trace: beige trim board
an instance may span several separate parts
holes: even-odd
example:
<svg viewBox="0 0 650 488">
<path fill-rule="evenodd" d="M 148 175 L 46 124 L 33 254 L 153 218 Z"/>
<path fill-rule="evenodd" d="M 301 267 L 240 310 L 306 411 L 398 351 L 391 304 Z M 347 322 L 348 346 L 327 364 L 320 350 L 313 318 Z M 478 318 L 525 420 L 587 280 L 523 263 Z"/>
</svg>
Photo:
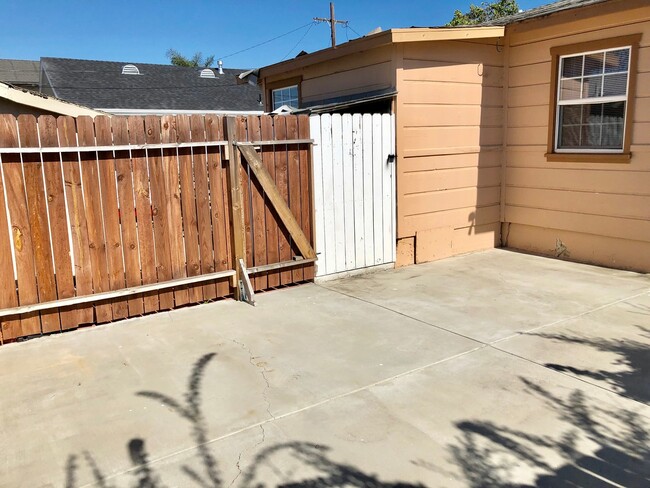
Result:
<svg viewBox="0 0 650 488">
<path fill-rule="evenodd" d="M 102 112 L 94 110 L 90 108 L 78 105 L 55 98 L 12 87 L 12 86 L 0 82 L 0 97 L 21 105 L 25 105 L 31 107 L 48 112 L 69 116 L 76 117 L 84 115 L 94 117 L 100 115 L 108 115 Z"/>
</svg>

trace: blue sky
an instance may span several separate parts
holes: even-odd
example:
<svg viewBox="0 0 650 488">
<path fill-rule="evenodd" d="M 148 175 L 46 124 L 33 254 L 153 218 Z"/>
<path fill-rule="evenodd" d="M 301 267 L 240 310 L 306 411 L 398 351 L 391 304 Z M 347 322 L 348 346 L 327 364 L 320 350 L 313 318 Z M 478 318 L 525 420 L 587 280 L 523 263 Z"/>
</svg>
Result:
<svg viewBox="0 0 650 488">
<path fill-rule="evenodd" d="M 295 55 L 302 50 L 310 52 L 329 46 L 329 26 L 325 23 L 309 26 L 312 17 L 329 17 L 329 0 L 243 0 L 239 1 L 207 0 L 0 0 L 2 16 L 0 31 L 0 58 L 36 60 L 45 56 L 136 62 L 167 63 L 166 52 L 170 47 L 190 55 L 197 51 L 223 58 L 225 67 L 236 68 L 256 67 L 273 63 Z M 337 18 L 349 20 L 350 29 L 338 28 L 337 39 L 339 43 L 366 33 L 379 26 L 383 28 L 440 25 L 450 20 L 455 9 L 466 10 L 471 1 L 393 0 L 337 0 L 335 4 Z M 526 9 L 550 2 L 550 0 L 519 0 L 520 7 Z M 295 31 L 274 41 L 238 54 L 234 53 L 289 32 Z"/>
</svg>

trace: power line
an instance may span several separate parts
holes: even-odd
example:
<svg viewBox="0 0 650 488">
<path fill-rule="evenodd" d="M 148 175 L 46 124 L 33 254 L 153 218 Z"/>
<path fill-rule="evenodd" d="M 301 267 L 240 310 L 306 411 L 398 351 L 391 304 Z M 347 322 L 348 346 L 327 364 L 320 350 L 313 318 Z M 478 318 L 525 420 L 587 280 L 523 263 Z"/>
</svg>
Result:
<svg viewBox="0 0 650 488">
<path fill-rule="evenodd" d="M 301 38 L 291 49 L 280 61 L 284 61 L 298 46 L 306 37 L 316 23 L 314 20 L 309 26 L 309 27 L 305 33 Z"/>
<path fill-rule="evenodd" d="M 360 34 L 354 29 L 349 25 L 349 21 L 346 25 L 346 28 L 351 30 L 359 37 L 364 37 Z"/>
<path fill-rule="evenodd" d="M 298 31 L 314 23 L 313 22 L 308 23 L 297 28 L 280 35 L 268 40 L 254 45 L 236 52 L 223 56 L 217 57 L 217 59 L 225 59 L 250 50 L 261 46 L 269 43 Z"/>
</svg>

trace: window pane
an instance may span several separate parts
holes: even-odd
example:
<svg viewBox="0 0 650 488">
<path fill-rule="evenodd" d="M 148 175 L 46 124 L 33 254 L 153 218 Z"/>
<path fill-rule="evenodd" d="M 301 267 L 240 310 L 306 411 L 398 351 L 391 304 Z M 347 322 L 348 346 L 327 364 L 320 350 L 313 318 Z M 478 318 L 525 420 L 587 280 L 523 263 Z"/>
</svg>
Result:
<svg viewBox="0 0 650 488">
<path fill-rule="evenodd" d="M 563 126 L 572 125 L 577 125 L 581 124 L 582 118 L 582 106 L 578 105 L 572 106 L 565 106 L 561 107 L 561 123 Z"/>
<path fill-rule="evenodd" d="M 563 127 L 560 136 L 559 147 L 568 149 L 571 148 L 580 148 L 580 136 L 581 126 L 569 126 L 567 127 Z"/>
<path fill-rule="evenodd" d="M 610 73 L 628 71 L 629 61 L 629 56 L 630 54 L 629 49 L 622 49 L 624 50 L 611 51 L 606 54 L 605 72 Z"/>
<path fill-rule="evenodd" d="M 290 88 L 290 98 L 296 100 L 298 99 L 298 87 L 296 86 L 294 86 Z"/>
<path fill-rule="evenodd" d="M 596 76 L 596 77 L 583 78 L 583 85 L 582 98 L 593 98 L 602 96 L 602 90 L 603 76 Z"/>
<path fill-rule="evenodd" d="M 622 149 L 623 145 L 624 125 L 622 124 L 604 124 L 602 127 L 602 136 L 601 147 L 604 149 Z"/>
<path fill-rule="evenodd" d="M 604 104 L 603 109 L 603 123 L 612 123 L 621 124 L 624 122 L 625 114 L 625 102 L 615 102 L 613 103 Z"/>
<path fill-rule="evenodd" d="M 584 71 L 584 76 L 596 75 L 597 74 L 602 74 L 603 72 L 604 53 L 603 52 L 599 53 L 596 53 L 585 56 Z"/>
<path fill-rule="evenodd" d="M 583 69 L 583 56 L 574 56 L 576 57 L 563 58 L 562 75 L 563 78 L 581 77 Z"/>
<path fill-rule="evenodd" d="M 608 75 L 604 77 L 604 83 L 603 96 L 616 96 L 625 95 L 627 92 L 627 73 L 619 73 L 621 74 Z"/>
<path fill-rule="evenodd" d="M 560 100 L 575 100 L 580 99 L 581 95 L 581 79 L 573 79 L 571 80 L 562 80 L 561 85 Z"/>
</svg>

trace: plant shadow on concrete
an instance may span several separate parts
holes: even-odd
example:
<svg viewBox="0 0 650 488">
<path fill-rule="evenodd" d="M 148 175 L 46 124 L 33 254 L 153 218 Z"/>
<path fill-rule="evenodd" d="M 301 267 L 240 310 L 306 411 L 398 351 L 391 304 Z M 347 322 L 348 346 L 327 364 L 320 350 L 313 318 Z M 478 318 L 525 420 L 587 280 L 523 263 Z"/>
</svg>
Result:
<svg viewBox="0 0 650 488">
<path fill-rule="evenodd" d="M 600 351 L 616 354 L 619 358 L 616 363 L 618 371 L 608 371 L 604 369 L 596 369 L 590 370 L 554 363 L 548 363 L 544 365 L 558 371 L 572 374 L 587 380 L 593 380 L 604 381 L 613 387 L 617 392 L 642 403 L 650 404 L 650 348 L 647 343 L 631 340 L 610 340 L 598 338 L 587 338 L 570 336 L 565 334 L 543 334 L 535 334 L 543 338 L 556 341 L 591 347 Z M 650 340 L 650 329 L 637 325 L 642 336 Z"/>
<path fill-rule="evenodd" d="M 613 407 L 605 408 L 588 399 L 582 391 L 575 390 L 565 397 L 555 395 L 544 388 L 526 379 L 521 378 L 530 394 L 542 399 L 549 411 L 554 413 L 569 428 L 555 435 L 532 434 L 503 425 L 482 421 L 464 421 L 457 424 L 460 434 L 457 438 L 457 443 L 449 448 L 454 462 L 459 468 L 471 487 L 520 488 L 545 487 L 609 487 L 613 486 L 640 487 L 650 486 L 650 432 L 648 420 L 635 412 Z M 536 479 L 520 484 L 512 481 L 521 473 L 531 474 Z"/>
<path fill-rule="evenodd" d="M 269 486 L 288 488 L 349 487 L 388 488 L 420 488 L 424 486 L 397 482 L 393 483 L 382 482 L 376 475 L 365 473 L 353 466 L 332 461 L 328 456 L 329 448 L 321 445 L 303 442 L 280 443 L 260 450 L 249 467 L 231 481 L 225 482 L 219 468 L 219 463 L 211 451 L 206 419 L 201 407 L 201 385 L 207 366 L 216 356 L 216 352 L 202 356 L 194 363 L 188 382 L 187 389 L 181 402 L 160 392 L 140 391 L 137 395 L 160 402 L 171 408 L 178 416 L 189 423 L 192 441 L 196 447 L 200 470 L 184 465 L 180 468 L 188 482 L 181 486 L 195 486 L 201 488 L 219 488 L 232 486 L 262 488 Z M 161 476 L 155 469 L 155 465 L 151 463 L 145 440 L 139 437 L 128 440 L 127 448 L 132 466 L 129 472 L 133 479 L 129 486 L 140 488 L 168 488 Z M 81 455 L 71 454 L 66 462 L 65 488 L 78 488 L 81 484 L 78 479 L 79 472 L 83 465 L 90 471 L 94 485 L 103 488 L 118 488 L 102 470 L 90 451 L 83 451 Z M 292 472 L 297 465 L 306 468 L 310 474 L 297 481 L 292 481 Z M 264 470 L 269 470 L 284 481 L 270 485 L 264 482 Z M 283 474 L 278 471 L 278 461 L 291 463 L 292 467 Z"/>
</svg>

